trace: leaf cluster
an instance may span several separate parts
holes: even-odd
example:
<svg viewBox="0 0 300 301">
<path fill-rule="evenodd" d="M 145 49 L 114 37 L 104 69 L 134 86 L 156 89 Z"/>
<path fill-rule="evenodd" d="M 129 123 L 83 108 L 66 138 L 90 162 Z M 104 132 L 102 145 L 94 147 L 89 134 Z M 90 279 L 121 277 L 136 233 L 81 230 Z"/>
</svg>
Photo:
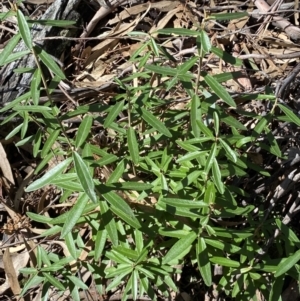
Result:
<svg viewBox="0 0 300 301">
<path fill-rule="evenodd" d="M 269 100 L 274 108 L 265 116 L 241 110 L 223 84 L 237 75 L 233 72 L 214 75 L 203 69 L 203 60 L 206 55 L 213 54 L 231 65 L 240 66 L 242 61 L 211 45 L 205 30 L 169 29 L 160 30 L 157 35 L 194 37 L 198 52 L 181 63 L 175 60 L 153 36 L 148 35 L 144 46 L 133 54 L 131 60 L 137 67 L 137 72 L 125 78 L 115 80 L 122 92 L 115 96 L 110 105 L 100 104 L 80 105 L 72 111 L 64 112 L 51 99 L 51 93 L 65 75 L 51 57 L 32 42 L 28 23 L 21 11 L 16 11 L 20 32 L 9 42 L 1 54 L 0 65 L 4 65 L 22 55 L 33 54 L 36 58 L 38 68 L 32 71 L 33 76 L 30 90 L 2 108 L 0 112 L 9 113 L 2 125 L 18 115 L 23 121 L 7 135 L 7 139 L 19 134 L 21 138 L 17 146 L 30 143 L 33 147 L 33 156 L 41 160 L 35 172 L 38 176 L 52 159 L 59 156 L 64 159 L 27 187 L 26 192 L 34 191 L 51 184 L 61 191 L 60 203 L 67 203 L 72 195 L 77 195 L 75 204 L 65 213 L 54 218 L 39 213 L 26 212 L 30 219 L 47 226 L 41 237 L 58 236 L 64 251 L 60 255 L 39 245 L 36 250 L 36 266 L 21 270 L 28 279 L 22 290 L 22 296 L 32 287 L 42 284 L 42 300 L 49 300 L 49 287 L 54 287 L 60 292 L 69 291 L 74 300 L 80 300 L 79 291 L 89 289 L 79 276 L 83 268 L 91 273 L 100 295 L 123 285 L 123 301 L 131 294 L 134 300 L 145 294 L 155 301 L 160 291 L 165 297 L 178 288 L 173 276 L 182 271 L 177 268 L 187 260 L 197 266 L 204 285 L 211 287 L 214 280 L 213 266 L 221 266 L 223 271 L 217 287 L 236 300 L 254 300 L 258 288 L 268 300 L 277 300 L 280 296 L 285 276 L 299 278 L 299 240 L 295 233 L 274 216 L 263 223 L 264 208 L 256 203 L 247 203 L 251 193 L 237 184 L 251 175 L 270 176 L 263 166 L 253 163 L 248 154 L 248 148 L 262 148 L 269 156 L 282 157 L 280 148 L 270 129 L 273 120 L 285 120 L 300 125 L 299 117 L 287 106 L 280 104 L 267 86 L 265 93 L 244 95 L 244 99 Z M 101 124 L 112 142 L 101 148 L 93 139 L 95 121 Z M 275 256 L 263 252 L 264 242 L 271 238 L 276 227 L 285 234 L 278 238 Z M 76 116 L 83 117 L 75 136 L 69 135 L 63 121 Z M 11 53 L 21 38 L 29 49 L 24 53 Z M 41 63 L 54 73 L 49 84 L 44 77 Z M 39 99 L 42 89 L 47 92 L 50 101 L 40 106 Z M 251 131 L 240 121 L 255 120 L 255 126 Z M 85 240 L 81 235 L 83 227 L 89 230 L 89 239 Z M 29 124 L 35 124 L 38 128 L 34 135 L 28 131 Z M 238 116 L 228 114 L 230 109 L 236 111 Z M 104 179 L 97 176 L 107 170 Z M 179 94 L 187 96 L 182 100 L 178 99 Z M 280 115 L 275 114 L 275 108 L 280 109 Z M 166 67 L 165 60 L 173 63 Z"/>
</svg>

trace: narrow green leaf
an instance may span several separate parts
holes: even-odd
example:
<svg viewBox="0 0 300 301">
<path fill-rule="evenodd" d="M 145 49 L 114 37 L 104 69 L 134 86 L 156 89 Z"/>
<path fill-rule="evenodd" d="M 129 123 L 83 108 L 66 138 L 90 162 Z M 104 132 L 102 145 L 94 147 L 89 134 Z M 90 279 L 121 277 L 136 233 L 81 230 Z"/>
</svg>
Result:
<svg viewBox="0 0 300 301">
<path fill-rule="evenodd" d="M 224 194 L 225 189 L 221 178 L 221 174 L 218 163 L 217 164 L 216 158 L 214 158 L 212 167 L 213 179 L 214 182 L 220 194 Z"/>
<path fill-rule="evenodd" d="M 282 104 L 278 104 L 278 105 L 280 108 L 285 114 L 289 119 L 289 121 L 293 122 L 298 126 L 300 126 L 300 119 L 297 115 L 293 113 L 293 111 Z"/>
<path fill-rule="evenodd" d="M 194 94 L 192 97 L 191 102 L 191 109 L 190 118 L 192 130 L 196 138 L 200 137 L 200 131 L 196 121 L 200 119 L 201 113 L 200 100 L 198 95 Z"/>
<path fill-rule="evenodd" d="M 130 270 L 123 273 L 121 273 L 113 279 L 113 281 L 107 286 L 106 291 L 110 291 L 111 290 L 117 286 L 120 285 L 120 284 L 124 277 L 130 273 L 131 273 L 132 269 L 133 268 L 129 269 Z"/>
<path fill-rule="evenodd" d="M 64 161 L 60 163 L 52 169 L 47 172 L 43 177 L 37 180 L 28 186 L 25 190 L 27 192 L 33 191 L 43 187 L 44 186 L 50 184 L 53 178 L 54 179 L 59 175 L 68 167 L 72 160 L 72 158 L 69 158 Z"/>
<path fill-rule="evenodd" d="M 132 271 L 132 262 L 128 263 L 122 263 L 118 264 L 117 268 L 113 267 L 110 267 L 105 269 L 107 279 L 108 278 L 113 278 L 117 276 L 122 273 L 126 272 L 131 273 Z M 118 263 L 119 263 L 120 260 L 115 255 L 108 251 L 106 254 L 109 259 Z"/>
<path fill-rule="evenodd" d="M 219 138 L 219 140 L 218 140 L 221 144 L 225 151 L 227 155 L 232 161 L 236 163 L 237 161 L 237 155 L 231 148 L 223 139 Z"/>
<path fill-rule="evenodd" d="M 75 204 L 72 209 L 68 212 L 66 220 L 62 229 L 61 235 L 60 237 L 61 239 L 65 237 L 69 232 L 71 232 L 76 223 L 81 216 L 87 204 L 89 199 L 87 194 L 81 193 L 83 194 L 80 194 Z"/>
<path fill-rule="evenodd" d="M 218 112 L 214 111 L 213 114 L 214 126 L 216 138 L 217 137 L 219 136 L 219 127 L 220 125 L 219 116 Z"/>
<path fill-rule="evenodd" d="M 44 20 L 37 19 L 39 20 L 34 19 L 36 20 L 28 20 L 28 23 L 32 23 L 39 24 L 45 26 L 63 27 L 64 28 L 73 28 L 75 27 L 71 25 L 76 25 L 76 21 L 66 20 L 53 20 L 49 19 L 46 20 L 42 19 Z"/>
<path fill-rule="evenodd" d="M 128 145 L 130 156 L 135 165 L 137 165 L 139 162 L 139 148 L 136 137 L 135 130 L 131 127 L 130 126 L 127 130 L 127 135 Z"/>
<path fill-rule="evenodd" d="M 41 86 L 40 88 L 41 80 L 41 70 L 38 68 L 37 68 L 34 73 L 32 78 L 30 91 L 31 93 L 32 100 L 35 106 L 38 106 L 40 98 L 40 94 Z"/>
<path fill-rule="evenodd" d="M 21 51 L 10 54 L 8 58 L 3 62 L 2 66 L 6 65 L 19 59 L 24 57 L 29 54 L 31 54 L 31 51 L 29 50 L 24 50 L 22 51 Z M 28 93 L 30 93 L 29 91 Z"/>
<path fill-rule="evenodd" d="M 131 281 L 132 279 L 131 285 L 132 299 L 135 300 L 137 299 L 138 289 L 138 281 L 139 277 L 138 272 L 136 269 L 134 269 L 131 276 Z"/>
<path fill-rule="evenodd" d="M 216 155 L 217 147 L 216 143 L 214 143 L 211 148 L 211 150 L 207 159 L 205 168 L 205 172 L 208 173 L 209 173 L 210 170 L 212 166 Z"/>
<path fill-rule="evenodd" d="M 31 212 L 26 212 L 26 214 L 31 220 L 42 223 L 48 223 L 52 221 L 52 218 L 39 214 L 38 214 Z"/>
<path fill-rule="evenodd" d="M 77 259 L 77 249 L 75 245 L 75 242 L 73 237 L 72 232 L 68 231 L 70 232 L 67 232 L 64 236 L 64 240 L 68 249 L 68 252 L 69 250 L 71 256 L 75 259 Z"/>
<path fill-rule="evenodd" d="M 64 286 L 59 280 L 55 278 L 51 275 L 48 273 L 42 272 L 44 273 L 42 273 L 45 278 L 50 283 L 56 288 L 62 291 L 65 291 L 66 288 Z"/>
<path fill-rule="evenodd" d="M 44 281 L 45 277 L 42 277 L 36 274 L 37 275 L 32 276 L 25 284 L 23 287 L 21 292 L 20 297 L 23 297 L 25 293 L 27 293 L 30 288 L 38 286 L 38 285 Z"/>
<path fill-rule="evenodd" d="M 79 155 L 77 152 L 73 152 L 73 157 L 75 169 L 78 176 L 78 178 L 84 190 L 91 200 L 95 203 L 98 201 L 95 191 L 95 187 L 94 182 L 90 174 L 89 170 L 87 166 L 83 160 Z"/>
<path fill-rule="evenodd" d="M 195 66 L 196 62 L 198 61 L 198 57 L 197 56 L 193 56 L 195 57 L 192 57 L 185 62 L 181 65 L 180 64 L 177 68 L 177 71 L 180 78 L 180 75 L 186 75 L 186 74 L 191 68 Z"/>
<path fill-rule="evenodd" d="M 23 40 L 26 46 L 31 50 L 33 48 L 32 37 L 31 39 L 30 29 L 24 16 L 21 10 L 18 9 L 17 12 L 17 18 L 19 30 Z"/>
<path fill-rule="evenodd" d="M 27 132 L 29 121 L 29 116 L 28 112 L 24 112 L 23 115 L 23 126 L 21 130 L 21 138 L 22 140 L 25 136 Z"/>
<path fill-rule="evenodd" d="M 107 230 L 105 229 L 103 230 L 99 230 L 97 233 L 95 243 L 95 250 L 94 257 L 95 261 L 98 261 L 102 255 L 107 239 Z"/>
<path fill-rule="evenodd" d="M 232 260 L 227 258 L 221 257 L 214 257 L 210 258 L 210 260 L 212 263 L 220 264 L 219 265 L 227 267 L 239 268 L 240 267 L 240 263 L 237 261 Z"/>
<path fill-rule="evenodd" d="M 274 282 L 273 282 L 271 287 L 269 288 L 271 289 L 268 301 L 273 301 L 275 300 L 282 301 L 281 295 L 282 293 L 282 289 L 286 278 L 285 275 L 281 275 L 283 276 L 276 278 Z"/>
<path fill-rule="evenodd" d="M 192 30 L 185 28 L 165 28 L 157 31 L 157 33 L 162 34 L 164 34 L 168 35 L 173 34 L 185 36 L 195 36 L 199 35 L 199 32 L 194 30 Z"/>
<path fill-rule="evenodd" d="M 162 261 L 163 264 L 166 264 L 171 261 L 175 259 L 180 259 L 182 258 L 189 252 L 190 248 L 197 236 L 198 235 L 194 232 L 191 232 L 185 237 L 177 241 L 171 248 L 165 256 Z"/>
<path fill-rule="evenodd" d="M 112 183 L 106 186 L 111 187 L 113 187 L 117 189 L 126 190 L 130 190 L 141 191 L 148 190 L 154 187 L 153 186 L 152 184 L 151 184 L 139 182 L 123 182 L 119 183 Z"/>
<path fill-rule="evenodd" d="M 153 114 L 142 108 L 141 107 L 142 113 L 142 117 L 145 121 L 159 132 L 163 134 L 168 137 L 172 137 L 172 135 L 168 129 L 164 124 L 164 123 L 157 119 Z"/>
<path fill-rule="evenodd" d="M 140 227 L 142 227 L 141 226 L 138 219 L 135 216 L 129 205 L 123 200 L 120 196 L 113 192 L 109 192 L 101 195 L 114 207 L 120 210 L 117 212 L 121 212 L 126 216 L 133 222 Z M 114 210 L 113 207 L 112 210 Z"/>
<path fill-rule="evenodd" d="M 155 278 L 154 274 L 149 271 L 149 270 L 144 268 L 140 265 L 137 265 L 136 268 L 137 269 L 142 273 L 148 278 L 150 279 L 154 279 Z"/>
<path fill-rule="evenodd" d="M 18 105 L 14 106 L 13 110 L 16 111 L 20 112 L 24 111 L 29 112 L 38 112 L 49 111 L 53 110 L 49 107 L 36 105 Z"/>
<path fill-rule="evenodd" d="M 204 203 L 206 202 L 195 200 L 196 201 L 182 199 L 172 198 L 162 198 L 160 201 L 173 206 L 177 208 L 177 207 L 192 208 L 199 208 L 208 207 L 208 204 Z"/>
<path fill-rule="evenodd" d="M 212 132 L 201 120 L 197 120 L 196 122 L 201 131 L 202 132 L 206 135 L 204 136 L 211 137 L 213 139 L 215 139 L 215 137 Z"/>
<path fill-rule="evenodd" d="M 170 76 L 176 78 L 176 77 L 178 74 L 177 70 L 173 68 L 168 67 L 164 67 L 155 65 L 146 65 L 145 68 L 155 73 L 160 74 L 166 76 Z"/>
<path fill-rule="evenodd" d="M 187 161 L 189 162 L 195 159 L 197 159 L 202 156 L 205 156 L 206 155 L 208 151 L 193 151 L 195 152 L 190 152 L 185 155 L 181 157 L 176 160 L 177 163 L 182 163 Z"/>
<path fill-rule="evenodd" d="M 59 129 L 55 130 L 53 130 L 48 137 L 45 143 L 41 152 L 41 157 L 43 158 L 48 154 L 52 147 L 55 142 L 56 142 L 61 130 Z"/>
<path fill-rule="evenodd" d="M 103 220 L 104 226 L 107 231 L 108 235 L 109 236 L 111 240 L 113 245 L 116 246 L 118 245 L 118 235 L 116 223 L 112 214 L 110 210 L 106 201 L 101 201 L 99 202 L 101 215 Z"/>
<path fill-rule="evenodd" d="M 119 217 L 125 221 L 125 222 L 131 226 L 136 229 L 140 229 L 141 227 L 141 225 L 138 219 L 134 216 L 133 217 L 126 214 L 127 213 L 123 211 L 119 208 L 112 206 L 111 205 L 111 210 Z"/>
<path fill-rule="evenodd" d="M 23 123 L 21 123 L 21 124 L 14 128 L 5 138 L 5 140 L 9 140 L 10 138 L 15 136 L 22 128 L 23 127 Z"/>
<path fill-rule="evenodd" d="M 135 238 L 136 249 L 140 255 L 144 247 L 144 240 L 143 233 L 140 231 L 136 229 L 134 232 Z"/>
<path fill-rule="evenodd" d="M 294 253 L 294 254 L 287 258 L 282 260 L 280 264 L 278 266 L 276 272 L 274 276 L 277 277 L 278 277 L 284 274 L 290 270 L 293 266 L 295 266 L 300 259 L 300 250 L 299 250 Z"/>
<path fill-rule="evenodd" d="M 210 52 L 212 46 L 210 40 L 210 39 L 207 34 L 205 30 L 201 30 L 200 33 L 200 37 L 202 49 L 203 49 L 204 53 L 206 53 Z"/>
<path fill-rule="evenodd" d="M 72 282 L 79 288 L 83 289 L 84 290 L 88 290 L 89 288 L 86 284 L 82 282 L 79 278 L 72 275 L 68 275 L 67 278 Z"/>
<path fill-rule="evenodd" d="M 85 142 L 91 131 L 91 129 L 93 121 L 93 117 L 89 115 L 88 115 L 86 116 L 85 116 L 80 125 L 76 136 L 75 143 L 76 149 L 77 149 Z"/>
<path fill-rule="evenodd" d="M 204 201 L 205 203 L 210 205 L 215 203 L 216 195 L 216 191 L 215 186 L 211 181 L 207 181 L 204 197 Z"/>
<path fill-rule="evenodd" d="M 22 34 L 18 33 L 12 37 L 2 51 L 0 57 L 0 66 L 6 65 L 5 64 L 5 62 L 9 56 L 13 51 L 15 47 L 18 43 L 21 37 L 21 35 Z"/>
<path fill-rule="evenodd" d="M 7 111 L 13 108 L 18 104 L 23 101 L 24 101 L 28 100 L 31 96 L 31 92 L 26 92 L 28 93 L 23 94 L 19 97 L 14 100 L 13 101 L 6 104 L 5 105 L 4 107 L 0 109 L 0 113 Z"/>
<path fill-rule="evenodd" d="M 115 119 L 124 108 L 124 100 L 121 101 L 116 103 L 111 109 L 105 120 L 104 124 L 102 125 L 106 128 L 110 126 L 114 121 Z"/>
<path fill-rule="evenodd" d="M 212 54 L 213 53 L 223 60 L 227 63 L 228 63 L 235 66 L 242 66 L 244 61 L 231 55 L 225 51 L 224 51 L 219 47 L 212 47 L 211 50 Z M 215 77 L 219 79 L 222 75 L 223 74 L 219 74 Z M 233 72 L 230 72 L 230 75 L 228 74 L 229 76 L 234 74 Z M 227 74 L 226 75 L 227 77 Z"/>
<path fill-rule="evenodd" d="M 125 159 L 123 159 L 123 160 L 119 162 L 116 168 L 114 169 L 109 178 L 107 181 L 107 184 L 109 184 L 113 183 L 118 182 L 118 181 L 124 172 L 125 170 Z"/>
<path fill-rule="evenodd" d="M 203 238 L 199 236 L 198 241 L 198 242 L 196 246 L 196 250 L 197 256 L 198 266 L 202 277 L 206 286 L 210 287 L 212 284 L 212 280 L 211 265 L 209 261 L 209 258 L 206 244 Z"/>
<path fill-rule="evenodd" d="M 159 201 L 157 204 L 160 208 L 169 213 L 173 215 L 184 216 L 182 217 L 199 218 L 200 216 L 200 214 L 192 211 L 188 208 L 182 207 L 177 207 L 171 206 L 163 202 Z"/>
<path fill-rule="evenodd" d="M 254 129 L 252 131 L 252 136 L 255 137 L 259 136 L 259 134 L 261 134 L 264 129 L 265 131 L 265 129 L 271 118 L 271 115 L 269 114 L 265 116 L 262 116 L 260 120 L 256 125 Z"/>
<path fill-rule="evenodd" d="M 208 19 L 219 20 L 217 21 L 226 20 L 234 20 L 239 19 L 245 17 L 249 17 L 249 13 L 245 11 L 243 12 L 239 12 L 231 13 L 233 12 L 227 13 L 220 13 L 210 14 L 208 18 Z"/>
<path fill-rule="evenodd" d="M 217 96 L 230 106 L 236 108 L 236 105 L 233 99 L 222 85 L 218 83 L 218 81 L 208 74 L 206 73 L 204 73 L 203 78 L 204 76 L 204 80 L 211 89 L 215 92 Z"/>
<path fill-rule="evenodd" d="M 48 69 L 52 71 L 55 74 L 62 80 L 63 80 L 66 78 L 63 72 L 52 57 L 45 51 L 39 47 L 38 46 L 34 46 L 33 48 L 35 52 Z"/>
</svg>

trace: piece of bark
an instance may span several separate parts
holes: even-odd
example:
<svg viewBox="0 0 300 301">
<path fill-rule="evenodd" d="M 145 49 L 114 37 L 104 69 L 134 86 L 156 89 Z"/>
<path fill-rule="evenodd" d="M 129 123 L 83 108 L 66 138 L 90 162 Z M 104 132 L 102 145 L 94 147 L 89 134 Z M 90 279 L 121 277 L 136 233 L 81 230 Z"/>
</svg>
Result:
<svg viewBox="0 0 300 301">
<path fill-rule="evenodd" d="M 3 67 L 0 71 L 0 108 L 6 103 L 12 101 L 29 89 L 32 76 L 32 73 L 15 73 L 13 69 L 20 68 L 35 68 L 36 66 L 35 60 L 33 55 L 29 54 Z M 35 24 L 31 30 L 32 41 L 38 41 L 37 45 L 44 49 L 47 53 L 57 58 L 58 59 L 68 45 L 62 45 L 62 40 L 56 43 L 51 40 L 44 40 L 42 39 L 48 36 L 59 36 L 63 29 L 61 28 L 50 26 L 43 26 Z M 52 4 L 46 11 L 41 18 L 41 20 L 65 20 L 76 19 L 73 21 L 78 21 L 79 17 L 79 14 L 76 15 L 76 9 L 82 0 L 55 0 Z M 23 41 L 21 41 L 15 48 L 14 52 L 19 52 L 27 49 Z M 68 40 L 67 43 L 71 43 Z"/>
</svg>

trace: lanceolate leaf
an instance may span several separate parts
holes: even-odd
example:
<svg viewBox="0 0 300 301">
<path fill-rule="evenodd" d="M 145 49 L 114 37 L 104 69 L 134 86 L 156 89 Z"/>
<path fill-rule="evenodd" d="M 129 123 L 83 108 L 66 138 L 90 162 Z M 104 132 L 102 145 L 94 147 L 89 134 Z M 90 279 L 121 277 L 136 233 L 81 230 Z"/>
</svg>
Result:
<svg viewBox="0 0 300 301">
<path fill-rule="evenodd" d="M 17 17 L 19 29 L 23 40 L 27 47 L 31 50 L 33 46 L 29 27 L 25 18 L 21 10 L 18 9 L 17 12 Z"/>
<path fill-rule="evenodd" d="M 136 136 L 135 131 L 132 127 L 129 127 L 127 131 L 127 135 L 128 145 L 130 156 L 135 165 L 139 163 L 139 147 L 138 145 Z"/>
<path fill-rule="evenodd" d="M 60 133 L 60 129 L 56 129 L 58 130 L 53 130 L 47 138 L 46 142 L 45 143 L 41 152 L 41 157 L 44 158 L 49 152 L 51 148 L 56 141 Z"/>
<path fill-rule="evenodd" d="M 207 34 L 205 30 L 201 30 L 200 34 L 201 46 L 204 52 L 204 53 L 208 53 L 211 49 L 211 44 L 210 39 Z"/>
<path fill-rule="evenodd" d="M 226 90 L 218 81 L 208 74 L 204 74 L 204 79 L 207 84 L 216 94 L 216 95 L 230 106 L 236 108 L 236 105 L 234 101 L 227 91 Z"/>
<path fill-rule="evenodd" d="M 118 235 L 116 223 L 112 214 L 106 202 L 107 201 L 100 201 L 99 204 L 102 217 L 105 229 L 106 229 L 109 236 L 111 240 L 113 245 L 116 246 L 118 245 Z"/>
<path fill-rule="evenodd" d="M 222 266 L 229 267 L 238 268 L 240 267 L 240 263 L 237 261 L 232 260 L 224 257 L 213 257 L 209 260 L 212 262 L 218 264 Z"/>
<path fill-rule="evenodd" d="M 237 160 L 237 156 L 236 154 L 224 140 L 220 138 L 219 141 L 224 149 L 229 158 L 234 162 L 238 161 Z"/>
<path fill-rule="evenodd" d="M 89 170 L 87 166 L 77 152 L 73 152 L 73 156 L 75 168 L 79 180 L 84 190 L 91 200 L 95 203 L 98 201 L 95 191 L 95 187 L 94 182 L 90 174 Z"/>
<path fill-rule="evenodd" d="M 206 244 L 203 238 L 199 236 L 198 241 L 198 242 L 196 246 L 197 257 L 198 265 L 200 272 L 206 286 L 210 287 L 212 283 L 212 276 L 211 269 L 211 265 L 209 261 L 208 253 Z"/>
<path fill-rule="evenodd" d="M 114 210 L 115 207 L 117 209 L 119 214 L 122 214 L 121 218 L 124 218 L 124 215 L 128 221 L 129 218 L 134 224 L 138 226 L 138 229 L 141 226 L 138 220 L 135 216 L 130 207 L 120 196 L 113 192 L 109 192 L 102 195 L 114 208 L 111 209 Z"/>
<path fill-rule="evenodd" d="M 171 261 L 175 259 L 180 259 L 182 258 L 189 252 L 190 248 L 197 236 L 198 235 L 194 232 L 191 232 L 185 237 L 177 241 L 171 248 L 165 256 L 162 261 L 163 264 L 166 264 Z"/>
<path fill-rule="evenodd" d="M 62 80 L 66 78 L 63 72 L 52 57 L 45 51 L 42 49 L 36 46 L 33 47 L 35 52 L 46 66 L 48 68 Z"/>
<path fill-rule="evenodd" d="M 221 178 L 221 174 L 216 158 L 214 158 L 212 168 L 213 176 L 213 180 L 218 190 L 221 194 L 223 194 L 225 190 L 224 185 Z"/>
<path fill-rule="evenodd" d="M 89 115 L 87 115 L 83 120 L 80 125 L 76 136 L 75 145 L 77 149 L 85 142 L 87 138 L 90 133 L 92 125 L 93 119 L 93 117 Z"/>
<path fill-rule="evenodd" d="M 64 161 L 60 163 L 55 167 L 49 171 L 41 178 L 29 185 L 25 191 L 28 192 L 36 190 L 42 187 L 51 183 L 52 179 L 54 179 L 64 171 L 72 161 L 72 158 L 69 158 Z"/>
<path fill-rule="evenodd" d="M 175 207 L 195 208 L 199 208 L 208 207 L 208 204 L 204 203 L 206 202 L 195 200 L 196 201 L 182 199 L 168 198 L 162 198 L 161 201 L 167 204 L 171 205 Z"/>
<path fill-rule="evenodd" d="M 40 95 L 41 88 L 40 90 L 41 76 L 41 69 L 37 68 L 32 78 L 31 85 L 31 94 L 34 105 L 38 106 Z"/>
<path fill-rule="evenodd" d="M 282 275 L 291 269 L 295 264 L 299 262 L 300 258 L 300 250 L 299 250 L 292 255 L 286 259 L 282 260 L 278 267 L 276 272 L 274 276 L 277 277 L 278 277 Z"/>
<path fill-rule="evenodd" d="M 64 224 L 61 234 L 61 238 L 64 238 L 73 228 L 76 224 L 77 221 L 81 216 L 88 202 L 89 198 L 86 193 L 82 193 L 78 198 L 73 208 L 68 212 L 66 221 Z"/>
<path fill-rule="evenodd" d="M 18 33 L 11 38 L 8 43 L 5 47 L 1 53 L 0 60 L 0 66 L 6 65 L 5 64 L 5 62 L 6 60 L 13 51 L 15 47 L 18 43 L 21 37 L 20 33 Z"/>
<path fill-rule="evenodd" d="M 114 121 L 115 119 L 123 109 L 124 107 L 124 99 L 123 101 L 117 102 L 111 109 L 109 113 L 106 118 L 103 126 L 106 128 L 110 126 Z"/>
<path fill-rule="evenodd" d="M 292 110 L 281 104 L 278 104 L 278 105 L 280 108 L 285 114 L 289 119 L 290 121 L 295 123 L 298 126 L 300 126 L 300 118 L 295 114 L 294 114 Z"/>
<path fill-rule="evenodd" d="M 150 125 L 158 131 L 168 137 L 172 137 L 172 135 L 164 123 L 157 119 L 153 114 L 142 108 L 141 107 L 142 113 L 142 118 Z"/>
</svg>

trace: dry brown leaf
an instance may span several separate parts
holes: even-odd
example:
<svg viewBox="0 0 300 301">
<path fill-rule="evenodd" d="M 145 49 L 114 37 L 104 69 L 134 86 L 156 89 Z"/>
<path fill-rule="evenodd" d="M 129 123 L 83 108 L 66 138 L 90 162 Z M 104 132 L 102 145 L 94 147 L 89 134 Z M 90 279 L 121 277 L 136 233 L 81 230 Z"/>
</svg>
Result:
<svg viewBox="0 0 300 301">
<path fill-rule="evenodd" d="M 145 4 L 141 4 L 133 6 L 124 10 L 114 18 L 109 21 L 108 24 L 111 25 L 118 23 L 120 20 L 124 21 L 130 17 L 134 16 L 146 11 L 148 9 L 149 5 L 148 3 L 143 3 Z M 181 2 L 177 1 L 160 1 L 156 3 L 151 3 L 151 8 L 153 8 L 157 9 L 162 12 L 167 12 L 179 6 Z"/>
<path fill-rule="evenodd" d="M 6 272 L 6 276 L 7 276 L 5 283 L 3 283 L 0 287 L 0 295 L 3 295 L 6 290 L 12 286 L 11 282 L 13 282 L 14 288 L 17 291 L 13 291 L 15 295 L 20 293 L 20 289 L 17 293 L 18 287 L 18 282 L 17 278 L 19 274 L 19 270 L 22 268 L 26 267 L 29 257 L 28 252 L 26 252 L 18 254 L 10 254 L 9 248 L 8 247 L 5 251 L 4 256 L 0 256 L 0 268 L 2 265 Z"/>
<path fill-rule="evenodd" d="M 2 170 L 3 176 L 7 179 L 14 185 L 16 185 L 15 184 L 12 171 L 10 165 L 10 164 L 7 158 L 6 153 L 1 143 L 0 144 L 0 169 Z"/>
<path fill-rule="evenodd" d="M 150 33 L 152 33 L 160 29 L 166 28 L 165 27 L 174 16 L 177 13 L 181 11 L 182 11 L 183 8 L 180 4 L 178 7 L 170 11 L 160 20 L 156 26 L 155 25 L 151 28 Z M 158 34 L 151 35 L 155 37 Z"/>
</svg>

